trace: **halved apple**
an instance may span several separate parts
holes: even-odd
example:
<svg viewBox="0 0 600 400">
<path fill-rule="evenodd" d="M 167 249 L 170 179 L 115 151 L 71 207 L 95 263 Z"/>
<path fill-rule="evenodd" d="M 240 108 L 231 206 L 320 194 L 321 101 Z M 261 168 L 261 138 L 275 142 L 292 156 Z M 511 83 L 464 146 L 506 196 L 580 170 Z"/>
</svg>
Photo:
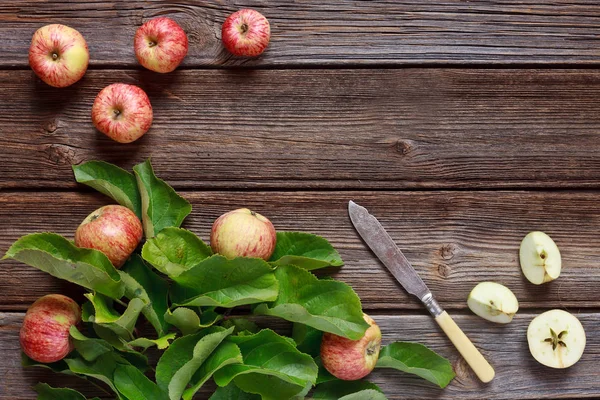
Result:
<svg viewBox="0 0 600 400">
<path fill-rule="evenodd" d="M 551 281 L 559 277 L 561 270 L 561 257 L 560 252 L 554 241 L 544 232 L 535 231 L 527 234 L 521 243 L 520 250 L 520 264 L 523 272 L 528 281 L 537 285 Z"/>
<path fill-rule="evenodd" d="M 481 317 L 492 322 L 504 324 L 511 322 L 519 307 L 517 298 L 510 289 L 500 284 L 493 282 L 481 282 L 473 288 L 467 299 L 467 305 L 472 312 Z"/>
<path fill-rule="evenodd" d="M 563 310 L 555 309 L 543 313 L 533 319 L 530 324 L 527 331 L 527 338 L 531 354 L 538 362 L 546 366 L 554 368 L 567 368 L 576 363 L 582 357 L 586 342 L 586 337 L 585 332 L 579 320 L 571 314 Z"/>
</svg>

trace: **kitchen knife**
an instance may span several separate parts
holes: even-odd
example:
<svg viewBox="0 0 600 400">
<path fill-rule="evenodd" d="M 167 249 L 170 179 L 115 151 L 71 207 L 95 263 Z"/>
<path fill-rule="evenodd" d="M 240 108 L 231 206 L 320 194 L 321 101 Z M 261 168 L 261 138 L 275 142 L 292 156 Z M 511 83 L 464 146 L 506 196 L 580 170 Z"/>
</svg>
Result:
<svg viewBox="0 0 600 400">
<path fill-rule="evenodd" d="M 449 315 L 437 302 L 430 291 L 409 262 L 377 219 L 361 206 L 350 200 L 349 205 L 349 214 L 353 224 L 359 234 L 375 254 L 394 276 L 407 292 L 419 298 L 460 353 L 482 382 L 488 383 L 494 378 L 495 372 L 491 366 Z"/>
</svg>

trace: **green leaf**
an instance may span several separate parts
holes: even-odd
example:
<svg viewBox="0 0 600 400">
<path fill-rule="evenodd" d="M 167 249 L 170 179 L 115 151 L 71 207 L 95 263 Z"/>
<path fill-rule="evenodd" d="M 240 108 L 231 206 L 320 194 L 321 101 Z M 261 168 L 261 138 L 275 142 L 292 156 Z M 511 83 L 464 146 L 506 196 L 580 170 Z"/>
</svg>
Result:
<svg viewBox="0 0 600 400">
<path fill-rule="evenodd" d="M 72 389 L 68 388 L 54 388 L 45 383 L 40 382 L 34 386 L 34 389 L 38 394 L 37 400 L 86 400 L 86 397 L 80 393 Z M 91 400 L 100 400 L 97 397 Z"/>
<path fill-rule="evenodd" d="M 82 334 L 75 326 L 71 326 L 70 333 L 75 350 L 87 361 L 93 361 L 103 354 L 113 351 L 113 347 L 106 340 L 94 338 L 89 338 Z"/>
<path fill-rule="evenodd" d="M 338 379 L 334 376 L 323 366 L 322 361 L 320 356 L 316 356 L 314 360 L 318 367 L 318 375 L 316 383 L 317 385 L 326 382 L 332 381 Z"/>
<path fill-rule="evenodd" d="M 382 393 L 381 389 L 374 384 L 366 381 L 349 381 L 336 380 L 318 385 L 315 390 L 312 397 L 313 399 L 330 400 L 387 400 L 386 396 Z"/>
<path fill-rule="evenodd" d="M 133 211 L 142 220 L 140 192 L 139 193 L 135 176 L 131 173 L 112 164 L 101 161 L 90 161 L 79 165 L 72 165 L 76 181 L 89 186 L 108 196 L 116 201 L 121 205 L 126 207 Z"/>
<path fill-rule="evenodd" d="M 142 257 L 151 264 L 159 271 L 171 277 L 177 276 L 195 266 L 201 261 L 213 255 L 211 248 L 193 233 L 187 230 L 180 228 L 170 227 L 164 229 L 158 233 L 152 238 L 147 240 L 142 249 Z"/>
<path fill-rule="evenodd" d="M 174 341 L 159 360 L 156 369 L 156 380 L 160 388 L 173 400 L 180 399 L 188 384 L 198 369 L 225 338 L 233 332 L 233 328 L 226 329 L 219 327 L 211 327 L 201 331 L 197 334 L 185 336 Z"/>
<path fill-rule="evenodd" d="M 114 372 L 118 364 L 128 365 L 129 363 L 115 352 L 109 352 L 100 356 L 92 362 L 85 361 L 84 359 L 78 357 L 74 358 L 68 358 L 64 360 L 67 364 L 71 372 L 76 374 L 83 375 L 97 379 L 108 385 L 117 395 L 119 399 L 125 400 L 118 391 L 114 383 Z"/>
<path fill-rule="evenodd" d="M 314 384 L 317 376 L 317 366 L 309 355 L 299 352 L 291 339 L 280 336 L 270 330 L 263 330 L 256 334 L 230 337 L 226 340 L 235 344 L 240 348 L 243 358 L 243 364 L 236 364 L 228 365 L 215 372 L 214 379 L 218 386 L 225 386 L 233 382 L 242 390 L 249 393 L 260 394 L 264 400 L 288 398 L 292 397 L 302 392 L 308 384 Z"/>
<path fill-rule="evenodd" d="M 2 259 L 14 259 L 25 263 L 48 273 L 54 276 L 80 285 L 86 288 L 96 291 L 112 298 L 119 298 L 123 297 L 124 289 L 119 274 L 107 257 L 101 252 L 96 250 L 79 248 L 62 236 L 51 233 L 38 233 L 24 236 L 17 240 L 8 250 Z"/>
<path fill-rule="evenodd" d="M 300 232 L 277 232 L 277 240 L 275 249 L 270 261 L 278 265 L 295 265 L 307 270 L 312 270 L 330 266 L 342 266 L 343 262 L 339 254 L 326 239 L 316 235 Z"/>
<path fill-rule="evenodd" d="M 144 350 L 150 347 L 155 346 L 160 350 L 166 349 L 170 345 L 170 341 L 175 339 L 177 333 L 170 333 L 156 339 L 138 338 L 132 341 L 124 343 L 130 347 L 140 347 L 144 349 Z"/>
<path fill-rule="evenodd" d="M 401 342 L 394 342 L 382 348 L 380 352 L 376 368 L 392 368 L 409 373 L 417 375 L 435 384 L 442 388 L 446 387 L 455 376 L 451 365 L 449 361 L 421 344 L 417 343 Z"/>
<path fill-rule="evenodd" d="M 72 375 L 69 370 L 68 365 L 62 360 L 52 363 L 41 363 L 34 360 L 30 358 L 23 352 L 21 352 L 21 364 L 24 368 L 35 367 L 39 367 L 43 368 L 48 369 L 56 373 L 62 373 Z"/>
<path fill-rule="evenodd" d="M 121 338 L 128 340 L 133 340 L 133 330 L 139 315 L 142 310 L 147 304 L 139 298 L 133 298 L 129 303 L 124 313 L 121 315 L 116 312 L 112 306 L 112 299 L 99 294 L 87 293 L 83 295 L 90 300 L 94 307 L 94 311 L 93 322 L 111 330 L 117 334 Z"/>
<path fill-rule="evenodd" d="M 178 307 L 172 313 L 169 309 L 164 317 L 167 322 L 176 327 L 185 335 L 192 334 L 203 328 L 211 326 L 223 317 L 221 315 L 210 309 L 203 312 L 200 316 L 194 311 L 188 308 L 182 307 Z"/>
<path fill-rule="evenodd" d="M 218 387 L 217 389 L 209 399 L 210 400 L 261 400 L 261 396 L 244 392 L 238 387 L 233 383 L 232 383 L 224 387 Z"/>
<path fill-rule="evenodd" d="M 146 238 L 152 238 L 163 229 L 167 227 L 179 227 L 192 208 L 190 203 L 182 197 L 177 194 L 168 184 L 155 176 L 150 160 L 149 159 L 144 162 L 133 167 L 141 197 L 142 209 L 142 220 Z"/>
<path fill-rule="evenodd" d="M 263 260 L 256 258 L 247 258 L 239 257 L 230 260 L 218 254 L 204 260 L 194 267 L 173 278 L 175 282 L 172 288 L 171 297 L 174 303 L 183 306 L 200 306 L 229 307 L 275 300 L 278 292 L 278 284 L 273 272 L 273 267 Z"/>
<path fill-rule="evenodd" d="M 133 254 L 127 261 L 120 272 L 123 283 L 125 287 L 125 296 L 131 300 L 135 298 L 140 298 L 146 304 L 142 310 L 142 313 L 155 329 L 158 335 L 161 336 L 165 334 L 168 328 L 168 324 L 164 319 L 164 315 L 168 308 L 168 283 L 154 272 L 147 266 L 139 255 Z"/>
<path fill-rule="evenodd" d="M 296 343 L 298 349 L 302 352 L 310 355 L 313 357 L 317 357 L 320 353 L 320 348 L 323 332 L 307 325 L 299 323 L 293 323 L 292 337 Z"/>
<path fill-rule="evenodd" d="M 230 318 L 224 321 L 221 325 L 226 328 L 234 327 L 234 333 L 232 334 L 237 334 L 241 332 L 246 332 L 250 334 L 254 334 L 259 332 L 260 330 L 256 323 L 246 318 L 238 317 L 240 318 Z"/>
<path fill-rule="evenodd" d="M 158 386 L 136 368 L 129 365 L 117 365 L 114 372 L 114 383 L 119 392 L 129 400 L 160 400 L 167 399 L 166 395 L 157 387 Z"/>
<path fill-rule="evenodd" d="M 278 267 L 274 274 L 279 282 L 279 296 L 275 302 L 267 304 L 260 304 L 253 310 L 257 314 L 276 316 L 294 322 L 299 322 L 325 332 L 330 332 L 354 340 L 362 338 L 369 325 L 364 321 L 359 298 L 350 286 L 342 282 L 331 280 L 318 280 L 312 273 L 292 265 Z"/>
<path fill-rule="evenodd" d="M 242 355 L 238 346 L 230 342 L 222 342 L 201 366 L 196 372 L 190 381 L 190 385 L 191 387 L 185 390 L 182 396 L 184 400 L 191 400 L 195 394 L 208 380 L 215 372 L 227 365 L 243 363 Z"/>
</svg>

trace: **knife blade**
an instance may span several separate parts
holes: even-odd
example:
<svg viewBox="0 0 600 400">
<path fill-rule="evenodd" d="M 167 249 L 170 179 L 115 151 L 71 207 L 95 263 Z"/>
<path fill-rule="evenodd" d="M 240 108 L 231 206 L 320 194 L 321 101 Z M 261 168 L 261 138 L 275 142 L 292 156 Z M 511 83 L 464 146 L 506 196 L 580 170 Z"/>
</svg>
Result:
<svg viewBox="0 0 600 400">
<path fill-rule="evenodd" d="M 359 234 L 369 247 L 407 292 L 418 297 L 477 375 L 482 382 L 490 382 L 496 374 L 492 367 L 443 308 L 439 305 L 426 285 L 379 221 L 365 208 L 350 200 L 348 208 L 350 219 Z"/>
</svg>

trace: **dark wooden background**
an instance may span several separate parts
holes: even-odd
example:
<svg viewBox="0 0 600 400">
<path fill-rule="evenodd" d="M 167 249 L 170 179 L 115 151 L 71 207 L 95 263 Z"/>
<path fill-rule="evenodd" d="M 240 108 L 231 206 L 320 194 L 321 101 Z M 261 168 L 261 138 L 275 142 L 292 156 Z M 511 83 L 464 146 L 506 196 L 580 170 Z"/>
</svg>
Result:
<svg viewBox="0 0 600 400">
<path fill-rule="evenodd" d="M 195 207 L 185 226 L 207 240 L 212 220 L 230 209 L 248 206 L 268 216 L 278 229 L 310 231 L 325 236 L 338 248 L 347 266 L 327 271 L 354 286 L 367 310 L 384 329 L 384 341 L 419 340 L 452 360 L 458 377 L 444 390 L 400 372 L 377 371 L 368 378 L 381 386 L 390 399 L 486 399 L 600 397 L 600 350 L 600 193 L 600 4 L 597 0 L 493 1 L 259 1 L 70 1 L 14 0 L 0 3 L 0 222 L 0 250 L 5 251 L 19 236 L 36 231 L 53 231 L 72 237 L 81 219 L 108 199 L 75 184 L 69 165 L 97 158 L 128 168 L 151 155 L 157 173 L 189 199 Z M 382 222 L 430 287 L 497 370 L 497 378 L 489 385 L 480 384 L 429 316 L 401 288 L 359 240 L 347 216 L 347 201 L 352 199 L 369 208 Z M 38 297 L 55 291 L 79 296 L 76 288 L 25 265 L 4 261 L 0 266 L 0 399 L 34 399 L 31 386 L 39 381 L 76 386 L 90 396 L 97 394 L 83 381 L 20 367 L 18 333 L 25 310 Z M 92 53 L 89 72 L 78 84 L 63 90 L 46 87 L 28 68 L 27 53 L 33 31 L 48 23 L 64 23 L 82 32 Z M 151 131 L 135 144 L 121 146 L 95 131 L 90 119 L 91 103 L 101 88 L 113 82 L 134 83 L 147 90 L 156 114 Z M 536 363 L 528 353 L 525 328 L 535 315 L 550 308 L 563 308 L 578 315 L 587 331 L 588 345 L 580 362 L 568 370 L 551 370 Z M 191 49 L 181 68 L 166 76 L 142 70 L 134 58 L 133 33 L 145 20 L 164 14 L 178 21 L 188 33 Z M 256 8 L 271 21 L 272 41 L 264 56 L 250 60 L 229 56 L 220 43 L 220 26 L 228 14 L 243 7 Z M 561 278 L 544 286 L 532 286 L 521 275 L 517 251 L 523 235 L 532 230 L 543 230 L 555 238 L 564 258 Z M 497 326 L 470 314 L 465 301 L 474 284 L 492 279 L 513 289 L 522 307 L 510 326 Z M 197 397 L 209 397 L 210 387 Z"/>
</svg>

